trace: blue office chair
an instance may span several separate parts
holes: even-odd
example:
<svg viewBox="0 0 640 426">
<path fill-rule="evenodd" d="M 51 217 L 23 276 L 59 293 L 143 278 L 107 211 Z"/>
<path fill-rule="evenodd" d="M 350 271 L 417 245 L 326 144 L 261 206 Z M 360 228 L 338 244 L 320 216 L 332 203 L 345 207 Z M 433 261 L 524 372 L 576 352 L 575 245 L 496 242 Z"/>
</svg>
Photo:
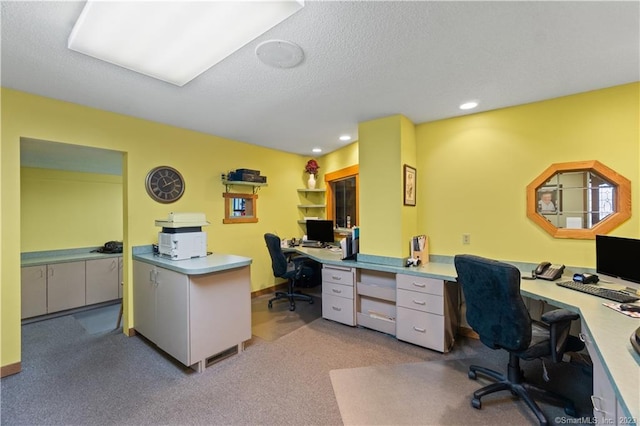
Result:
<svg viewBox="0 0 640 426">
<path fill-rule="evenodd" d="M 467 306 L 466 317 L 469 324 L 479 335 L 481 342 L 493 349 L 503 349 L 510 353 L 506 376 L 498 372 L 480 366 L 470 365 L 468 377 L 475 380 L 479 372 L 498 381 L 474 392 L 471 404 L 476 409 L 481 409 L 481 398 L 485 395 L 504 390 L 510 390 L 512 394 L 522 399 L 534 413 L 541 425 L 548 425 L 547 419 L 529 393 L 537 393 L 546 400 L 564 406 L 566 414 L 576 417 L 576 410 L 572 401 L 554 393 L 536 387 L 525 382 L 519 360 L 531 360 L 543 357 L 549 357 L 555 362 L 561 362 L 565 351 L 579 351 L 585 346 L 578 338 L 569 335 L 571 321 L 579 319 L 579 315 L 563 309 L 553 310 L 542 315 L 542 320 L 549 328 L 549 333 L 535 342 L 532 337 L 532 321 L 522 299 L 520 292 L 520 271 L 512 265 L 471 255 L 456 255 L 454 262 Z"/>
<path fill-rule="evenodd" d="M 274 301 L 282 299 L 289 299 L 289 311 L 295 311 L 295 300 L 300 300 L 307 301 L 311 304 L 315 303 L 313 297 L 294 290 L 295 287 L 301 280 L 309 278 L 314 274 L 314 269 L 307 263 L 312 262 L 309 258 L 302 256 L 293 257 L 289 259 L 285 256 L 280 245 L 281 241 L 277 235 L 266 233 L 264 237 L 272 262 L 273 273 L 275 277 L 283 278 L 288 280 L 287 292 L 276 291 L 275 296 L 268 301 L 268 307 L 271 308 Z M 290 259 L 294 264 L 294 268 L 288 271 L 288 262 Z"/>
</svg>

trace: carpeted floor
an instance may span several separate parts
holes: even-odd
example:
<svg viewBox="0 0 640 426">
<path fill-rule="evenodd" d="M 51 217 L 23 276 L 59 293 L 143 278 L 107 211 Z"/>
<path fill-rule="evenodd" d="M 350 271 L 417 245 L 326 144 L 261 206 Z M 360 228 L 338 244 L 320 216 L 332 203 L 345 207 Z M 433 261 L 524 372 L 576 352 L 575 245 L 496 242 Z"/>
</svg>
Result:
<svg viewBox="0 0 640 426">
<path fill-rule="evenodd" d="M 469 423 L 486 425 L 507 424 L 511 425 L 536 424 L 537 419 L 524 402 L 513 399 L 509 392 L 501 392 L 482 398 L 483 408 L 479 411 L 470 406 L 470 397 L 474 391 L 493 382 L 479 375 L 478 380 L 470 380 L 467 375 L 469 365 L 474 364 L 489 367 L 502 372 L 505 367 L 501 362 L 499 350 L 480 359 L 466 358 L 455 360 L 374 366 L 350 369 L 334 370 L 329 373 L 344 425 L 459 425 Z M 590 416 L 590 387 L 581 385 L 591 379 L 580 367 L 565 364 L 562 369 L 549 367 L 552 380 L 546 387 L 572 397 L 581 415 Z M 538 403 L 552 424 L 562 423 L 562 419 L 575 419 L 567 417 L 562 408 L 543 403 Z M 540 385 L 540 363 L 529 363 L 524 367 L 531 381 Z"/>
<path fill-rule="evenodd" d="M 296 425 L 338 425 L 344 422 L 336 395 L 342 402 L 341 390 L 334 391 L 332 380 L 338 370 L 356 373 L 364 368 L 389 369 L 432 361 L 459 369 L 451 360 L 501 358 L 499 351 L 491 351 L 476 340 L 459 338 L 452 352 L 445 355 L 401 342 L 390 336 L 367 329 L 349 327 L 319 318 L 307 323 L 301 320 L 299 327 L 272 340 L 256 337 L 247 343 L 245 351 L 210 366 L 200 375 L 186 368 L 140 337 L 127 337 L 118 331 L 91 334 L 72 315 L 23 326 L 22 373 L 1 379 L 1 425 L 48 425 L 71 424 L 93 425 L 118 424 Z M 472 411 L 465 424 L 480 422 L 481 416 L 491 416 L 497 424 L 508 424 L 493 410 L 494 404 L 489 404 L 480 412 Z M 451 390 L 450 382 L 430 378 L 424 386 L 435 399 Z M 460 389 L 456 394 L 459 406 L 468 405 L 468 396 Z M 271 323 L 278 328 L 278 315 L 290 315 L 274 311 Z M 421 424 L 438 424 L 439 419 L 425 418 Z M 511 410 L 518 410 L 518 405 L 506 401 Z M 589 380 L 580 385 L 589 387 Z"/>
</svg>

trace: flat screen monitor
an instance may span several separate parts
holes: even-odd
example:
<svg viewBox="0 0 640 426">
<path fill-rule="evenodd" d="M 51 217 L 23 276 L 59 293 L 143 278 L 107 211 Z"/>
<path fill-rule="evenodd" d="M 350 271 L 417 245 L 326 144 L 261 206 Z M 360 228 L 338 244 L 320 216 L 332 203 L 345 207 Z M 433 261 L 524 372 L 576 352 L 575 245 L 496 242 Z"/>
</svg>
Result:
<svg viewBox="0 0 640 426">
<path fill-rule="evenodd" d="M 307 235 L 307 239 L 313 241 L 318 241 L 322 243 L 334 243 L 333 220 L 306 220 Z"/>
<path fill-rule="evenodd" d="M 640 283 L 640 262 L 638 262 L 640 250 L 640 240 L 634 239 L 600 235 L 596 235 L 596 268 L 598 273 L 637 283 Z"/>
</svg>

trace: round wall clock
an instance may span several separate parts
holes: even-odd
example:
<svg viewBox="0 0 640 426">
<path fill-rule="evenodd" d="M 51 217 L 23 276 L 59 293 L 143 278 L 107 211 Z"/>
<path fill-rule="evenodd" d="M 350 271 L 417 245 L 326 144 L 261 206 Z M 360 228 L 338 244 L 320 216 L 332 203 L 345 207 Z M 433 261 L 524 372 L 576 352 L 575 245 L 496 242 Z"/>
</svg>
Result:
<svg viewBox="0 0 640 426">
<path fill-rule="evenodd" d="M 184 177 L 175 169 L 168 166 L 158 166 L 149 171 L 147 175 L 145 184 L 147 192 L 151 198 L 161 203 L 171 203 L 176 201 L 184 194 L 185 188 Z"/>
</svg>

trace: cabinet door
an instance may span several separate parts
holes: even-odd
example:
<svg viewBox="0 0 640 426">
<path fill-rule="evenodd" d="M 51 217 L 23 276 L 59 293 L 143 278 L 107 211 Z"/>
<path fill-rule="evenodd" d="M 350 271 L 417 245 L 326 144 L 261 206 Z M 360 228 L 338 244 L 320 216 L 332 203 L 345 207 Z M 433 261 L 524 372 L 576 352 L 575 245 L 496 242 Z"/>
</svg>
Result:
<svg viewBox="0 0 640 426">
<path fill-rule="evenodd" d="M 61 263 L 47 265 L 47 275 L 48 313 L 79 307 L 85 305 L 85 261 Z"/>
<path fill-rule="evenodd" d="M 157 270 L 153 265 L 138 261 L 133 261 L 133 294 L 134 316 L 134 326 L 135 330 L 150 340 L 155 342 L 155 335 L 154 331 L 155 323 L 155 309 L 156 304 L 155 295 L 155 277 Z"/>
<path fill-rule="evenodd" d="M 47 301 L 46 264 L 41 266 L 21 267 L 21 319 L 42 315 L 47 313 Z"/>
<path fill-rule="evenodd" d="M 156 336 L 154 342 L 162 349 L 185 365 L 190 365 L 189 344 L 189 293 L 188 276 L 183 274 L 166 269 L 157 267 L 156 284 L 156 304 L 155 327 Z"/>
<path fill-rule="evenodd" d="M 122 257 L 118 257 L 118 298 L 122 299 L 123 295 L 123 259 Z"/>
<path fill-rule="evenodd" d="M 589 334 L 583 331 L 579 336 L 584 342 L 593 364 L 593 394 L 591 398 L 594 410 L 593 414 L 597 424 L 617 424 L 617 402 L 614 390 L 608 378 L 603 365 L 596 350 Z M 582 330 L 586 330 L 584 323 Z"/>
<path fill-rule="evenodd" d="M 103 258 L 105 259 L 86 260 L 86 304 L 88 305 L 113 300 L 118 298 L 118 258 Z"/>
</svg>

